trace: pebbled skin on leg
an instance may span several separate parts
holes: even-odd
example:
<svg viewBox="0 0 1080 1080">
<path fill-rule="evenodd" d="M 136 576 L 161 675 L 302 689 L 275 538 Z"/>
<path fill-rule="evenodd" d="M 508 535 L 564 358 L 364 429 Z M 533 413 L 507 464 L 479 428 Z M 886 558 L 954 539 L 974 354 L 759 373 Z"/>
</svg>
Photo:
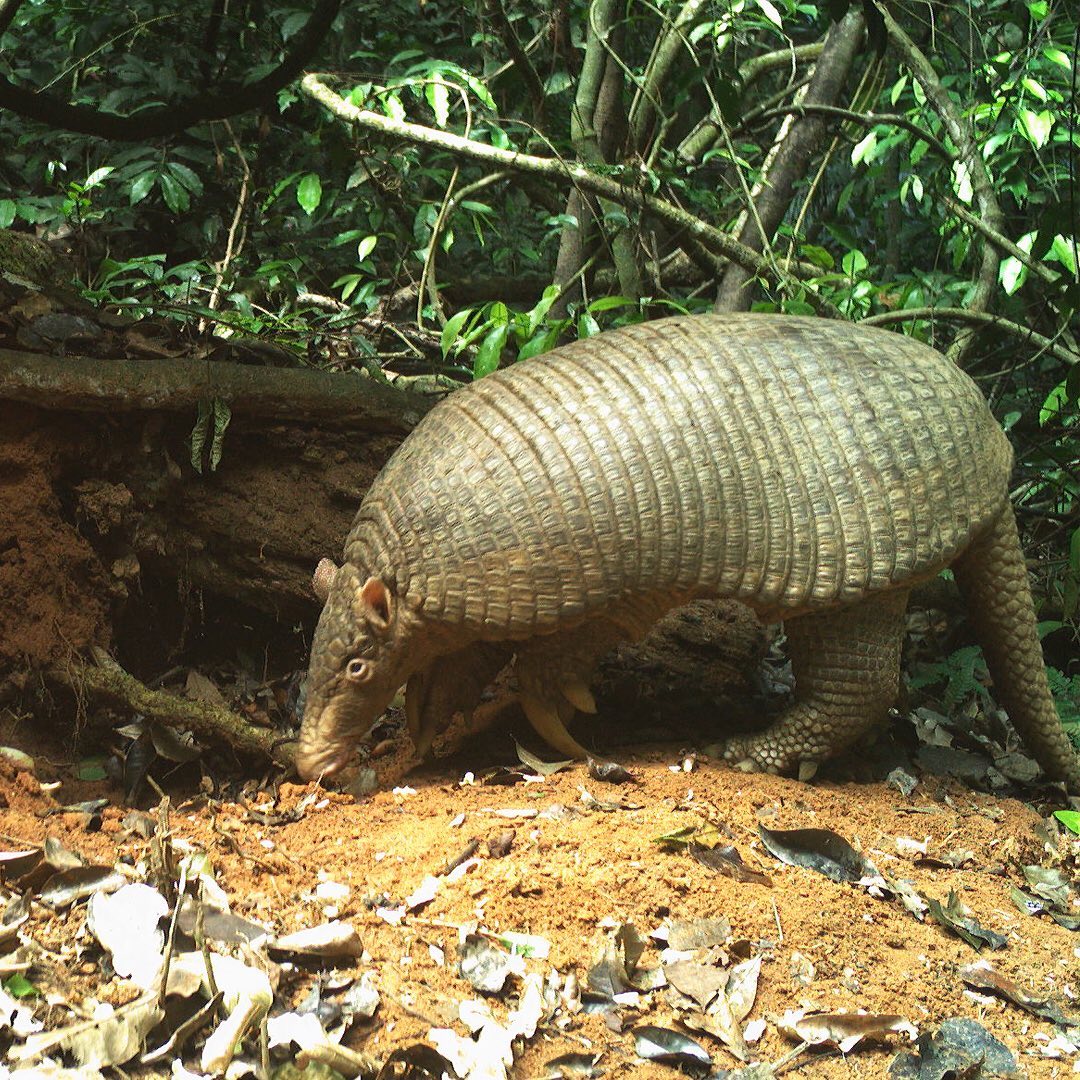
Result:
<svg viewBox="0 0 1080 1080">
<path fill-rule="evenodd" d="M 786 622 L 789 651 L 795 677 L 795 702 L 764 732 L 730 738 L 721 745 L 724 760 L 751 769 L 776 773 L 798 770 L 800 766 L 818 764 L 858 740 L 861 735 L 882 722 L 897 695 L 908 590 L 894 589 L 842 608 L 800 616 Z"/>
<path fill-rule="evenodd" d="M 964 596 L 969 617 L 985 655 L 997 699 L 1006 711 L 1025 744 L 1050 778 L 1064 780 L 1071 792 L 1080 792 L 1080 763 L 1069 739 L 1064 732 L 1047 683 L 1027 571 L 1012 509 L 1007 504 L 985 533 L 976 540 L 953 565 L 954 574 Z"/>
</svg>

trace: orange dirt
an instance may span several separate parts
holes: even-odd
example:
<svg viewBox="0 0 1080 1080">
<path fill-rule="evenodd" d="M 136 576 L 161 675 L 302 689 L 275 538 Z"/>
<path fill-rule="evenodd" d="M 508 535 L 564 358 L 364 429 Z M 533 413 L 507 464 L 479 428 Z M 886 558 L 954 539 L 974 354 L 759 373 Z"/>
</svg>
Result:
<svg viewBox="0 0 1080 1080">
<path fill-rule="evenodd" d="M 64 517 L 55 486 L 59 461 L 80 456 L 76 446 L 80 435 L 76 424 L 15 402 L 0 403 L 0 635 L 0 689 L 6 669 L 43 667 L 91 644 L 106 644 L 109 637 L 105 599 L 110 584 L 91 546 Z"/>
<path fill-rule="evenodd" d="M 309 801 L 300 820 L 277 828 L 255 823 L 240 804 L 174 796 L 174 839 L 208 852 L 218 881 L 239 913 L 286 933 L 322 922 L 326 915 L 311 893 L 322 879 L 345 884 L 353 891 L 334 913 L 356 926 L 369 956 L 357 962 L 338 960 L 337 968 L 373 972 L 383 1000 L 372 1024 L 352 1029 L 346 1043 L 378 1057 L 425 1038 L 432 1027 L 463 1029 L 457 1019 L 457 1002 L 480 996 L 456 971 L 457 927 L 474 921 L 492 932 L 512 930 L 543 936 L 552 943 L 548 961 L 527 960 L 528 970 L 585 976 L 612 927 L 629 921 L 645 936 L 665 920 L 723 916 L 764 962 L 752 1019 L 798 1007 L 902 1014 L 924 1031 L 953 1016 L 975 1018 L 1012 1050 L 1030 1077 L 1064 1076 L 1073 1064 L 1038 1057 L 1039 1036 L 1053 1036 L 1053 1027 L 998 999 L 977 1000 L 966 993 L 956 969 L 977 959 L 975 950 L 931 921 L 919 922 L 898 904 L 804 869 L 781 866 L 762 849 L 756 827 L 835 829 L 888 875 L 910 879 L 919 893 L 942 901 L 954 889 L 979 923 L 1008 937 L 1007 949 L 985 954 L 999 970 L 1038 995 L 1067 999 L 1079 990 L 1076 937 L 1048 920 L 1021 915 L 1009 900 L 1009 884 L 1023 885 L 1022 863 L 1052 864 L 1041 837 L 1041 818 L 1023 803 L 972 792 L 954 782 L 925 778 L 909 798 L 882 784 L 806 784 L 699 763 L 691 773 L 672 769 L 682 759 L 674 747 L 619 752 L 638 783 L 614 787 L 594 781 L 580 764 L 540 782 L 510 787 L 460 783 L 475 758 L 475 747 L 407 777 L 411 791 L 381 791 L 361 803 L 334 793 Z M 69 768 L 39 765 L 39 772 L 60 777 L 61 788 L 44 795 L 29 775 L 0 772 L 0 847 L 40 843 L 49 835 L 99 862 L 146 855 L 147 842 L 123 836 L 118 791 L 72 781 Z M 624 1031 L 612 1031 L 598 1015 L 560 1013 L 528 1043 L 512 1075 L 539 1076 L 550 1059 L 567 1052 L 599 1051 L 609 1077 L 677 1076 L 675 1069 L 637 1060 L 630 1028 L 643 1024 L 677 1027 L 660 990 L 621 1010 Z M 654 838 L 706 820 L 724 825 L 747 862 L 771 876 L 772 887 L 720 877 L 685 854 L 662 852 Z M 380 919 L 373 908 L 396 905 L 460 854 L 472 837 L 485 841 L 509 829 L 515 837 L 506 857 L 492 857 L 483 843 L 471 870 L 396 927 Z M 863 1043 L 844 1058 L 835 1051 L 806 1053 L 792 1075 L 811 1077 L 881 1077 L 903 1038 L 894 1034 L 883 1044 Z M 29 932 L 49 949 L 73 939 L 83 912 L 53 915 L 35 904 Z M 95 964 L 83 964 L 79 974 L 38 971 L 38 986 L 63 983 L 65 996 L 110 997 Z M 41 817 L 51 806 L 104 793 L 112 799 L 99 832 L 88 832 L 79 814 Z M 932 857 L 967 848 L 974 856 L 963 869 L 943 869 L 897 851 L 898 836 L 928 841 Z M 269 793 L 251 793 L 252 809 L 287 812 L 317 788 L 282 784 L 276 806 Z M 319 962 L 286 973 L 277 1000 L 297 1003 Z M 769 1023 L 754 1055 L 774 1062 L 792 1045 Z M 604 812 L 583 805 L 582 788 L 601 800 L 626 801 L 640 808 Z M 734 1068 L 738 1063 L 707 1035 L 695 1035 L 720 1067 Z M 0 744 L 18 735 L 25 749 L 30 732 L 0 731 Z M 660 947 L 649 947 L 641 965 L 657 966 Z M 814 973 L 805 985 L 795 976 L 809 961 Z M 503 1017 L 508 1004 L 495 997 L 491 1008 Z"/>
</svg>

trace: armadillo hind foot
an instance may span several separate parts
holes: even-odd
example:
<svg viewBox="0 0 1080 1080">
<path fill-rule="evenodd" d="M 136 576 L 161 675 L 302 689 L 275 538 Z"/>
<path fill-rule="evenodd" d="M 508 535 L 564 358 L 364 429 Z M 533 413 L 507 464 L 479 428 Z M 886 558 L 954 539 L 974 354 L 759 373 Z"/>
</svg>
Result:
<svg viewBox="0 0 1080 1080">
<path fill-rule="evenodd" d="M 986 530 L 953 565 L 954 575 L 964 597 L 969 619 L 983 650 L 994 685 L 994 693 L 1029 750 L 1050 778 L 1064 781 L 1071 792 L 1080 793 L 1080 761 L 1062 726 L 1047 682 L 1026 565 L 1019 541 L 1015 517 L 1007 504 Z"/>
<path fill-rule="evenodd" d="M 843 608 L 800 616 L 786 622 L 790 656 L 795 676 L 795 703 L 763 732 L 730 738 L 721 745 L 723 759 L 741 768 L 772 773 L 806 772 L 851 744 L 884 719 L 898 692 L 900 652 L 904 631 L 907 590 L 894 589 Z"/>
</svg>

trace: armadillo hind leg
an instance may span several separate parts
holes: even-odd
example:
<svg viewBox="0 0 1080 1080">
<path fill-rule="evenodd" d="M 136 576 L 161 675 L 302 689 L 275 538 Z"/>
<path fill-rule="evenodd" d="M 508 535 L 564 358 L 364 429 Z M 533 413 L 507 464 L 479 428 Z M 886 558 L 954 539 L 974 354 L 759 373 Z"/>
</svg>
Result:
<svg viewBox="0 0 1080 1080">
<path fill-rule="evenodd" d="M 1080 793 L 1080 764 L 1073 746 L 1063 730 L 1048 685 L 1025 562 L 1019 542 L 1015 518 L 1010 506 L 1006 506 L 989 528 L 953 564 L 954 573 L 965 599 L 968 614 L 982 648 L 993 680 L 995 697 L 1005 709 L 1028 749 L 1049 776 L 1064 781 L 1071 792 Z"/>
<path fill-rule="evenodd" d="M 795 701 L 773 724 L 758 734 L 732 737 L 722 745 L 723 758 L 744 768 L 779 773 L 798 771 L 802 775 L 851 744 L 884 719 L 898 692 L 900 653 L 904 632 L 907 591 L 898 589 L 874 595 L 842 608 L 799 616 L 785 623 L 795 681 Z"/>
</svg>

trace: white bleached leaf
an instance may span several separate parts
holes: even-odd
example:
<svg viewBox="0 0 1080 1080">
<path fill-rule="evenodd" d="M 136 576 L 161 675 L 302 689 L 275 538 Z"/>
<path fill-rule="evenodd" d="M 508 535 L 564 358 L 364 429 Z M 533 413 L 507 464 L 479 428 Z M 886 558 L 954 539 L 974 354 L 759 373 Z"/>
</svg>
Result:
<svg viewBox="0 0 1080 1080">
<path fill-rule="evenodd" d="M 132 882 L 113 893 L 95 893 L 88 903 L 87 926 L 103 947 L 110 953 L 114 969 L 122 977 L 129 978 L 143 990 L 149 990 L 156 983 L 164 962 L 164 932 L 158 924 L 169 915 L 168 904 L 157 890 L 146 884 Z"/>
</svg>

